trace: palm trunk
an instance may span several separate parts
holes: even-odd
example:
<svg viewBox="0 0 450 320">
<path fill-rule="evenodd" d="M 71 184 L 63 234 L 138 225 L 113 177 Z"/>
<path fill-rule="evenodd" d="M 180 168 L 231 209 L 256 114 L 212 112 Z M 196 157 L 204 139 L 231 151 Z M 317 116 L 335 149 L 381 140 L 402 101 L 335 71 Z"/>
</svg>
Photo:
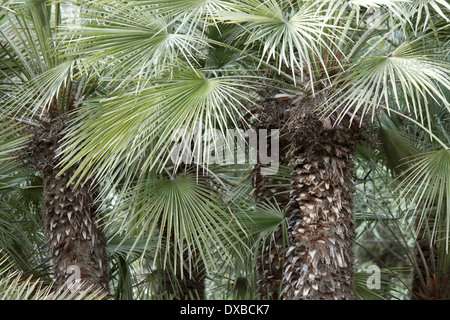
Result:
<svg viewBox="0 0 450 320">
<path fill-rule="evenodd" d="M 281 226 L 279 226 L 273 234 L 273 239 L 265 239 L 263 246 L 257 253 L 256 264 L 258 293 L 262 299 L 271 300 L 278 300 L 281 292 L 281 284 L 283 273 L 284 256 L 285 248 Z M 257 203 L 268 202 L 276 202 L 280 207 L 285 207 L 289 200 L 289 193 L 279 194 L 274 194 L 281 191 L 286 188 L 274 186 L 281 183 L 278 179 L 272 179 L 258 175 L 258 171 L 256 171 L 255 184 L 255 194 Z"/>
<path fill-rule="evenodd" d="M 89 183 L 75 188 L 75 183 L 68 183 L 77 168 L 73 166 L 58 176 L 60 169 L 57 165 L 58 160 L 57 151 L 64 121 L 59 119 L 52 122 L 49 129 L 40 129 L 36 131 L 29 148 L 33 166 L 41 172 L 44 184 L 44 207 L 43 218 L 54 274 L 54 279 L 58 288 L 63 286 L 72 284 L 75 280 L 79 280 L 104 294 L 109 294 L 106 246 L 106 239 L 102 228 L 99 224 L 100 215 L 95 202 L 96 195 L 95 188 Z"/>
<path fill-rule="evenodd" d="M 291 204 L 289 210 L 289 218 L 288 231 L 290 246 L 287 251 L 283 282 L 283 299 L 291 300 L 352 299 L 354 295 L 353 280 L 354 268 L 352 244 L 354 233 L 354 220 L 352 212 L 352 201 L 353 189 L 352 176 L 354 147 L 356 134 L 360 129 L 348 129 L 348 124 L 342 124 L 332 129 L 329 120 L 319 120 L 319 116 L 313 111 L 317 104 L 313 101 L 302 101 L 302 105 L 292 111 L 289 127 L 293 139 L 290 153 L 292 154 L 291 164 L 293 168 L 291 183 Z"/>
<path fill-rule="evenodd" d="M 51 252 L 55 278 L 58 288 L 69 283 L 69 279 L 79 271 L 80 280 L 93 285 L 97 289 L 101 289 L 104 293 L 108 293 L 108 280 L 106 246 L 106 240 L 99 222 L 99 217 L 92 193 L 88 185 L 74 189 L 73 185 L 67 186 L 74 169 L 72 168 L 57 177 L 58 170 L 47 169 L 43 171 L 44 191 L 44 224 L 48 239 L 50 254 Z"/>
<path fill-rule="evenodd" d="M 285 242 L 283 238 L 281 226 L 279 226 L 273 235 L 273 239 L 267 239 L 260 250 L 257 253 L 256 261 L 257 283 L 257 288 L 259 296 L 263 299 L 270 300 L 278 300 L 280 296 L 283 273 L 283 269 L 285 248 Z M 253 185 L 256 204 L 260 204 L 268 202 L 279 206 L 282 210 L 286 209 L 289 202 L 289 186 L 285 186 L 288 182 L 274 176 L 267 176 L 261 175 L 261 164 L 259 163 L 255 166 Z M 280 129 L 279 148 L 280 152 L 279 157 L 279 162 L 280 166 L 288 166 L 287 153 L 289 143 L 285 129 L 285 123 L 287 103 L 277 102 L 270 96 L 261 104 L 263 112 L 259 118 L 259 129 Z M 267 146 L 271 148 L 270 139 Z"/>
</svg>

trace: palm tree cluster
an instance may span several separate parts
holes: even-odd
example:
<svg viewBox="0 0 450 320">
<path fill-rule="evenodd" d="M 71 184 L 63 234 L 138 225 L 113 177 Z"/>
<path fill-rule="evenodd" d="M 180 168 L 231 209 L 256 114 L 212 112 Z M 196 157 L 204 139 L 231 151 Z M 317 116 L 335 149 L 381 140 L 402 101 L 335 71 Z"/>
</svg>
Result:
<svg viewBox="0 0 450 320">
<path fill-rule="evenodd" d="M 0 299 L 272 299 L 295 300 L 400 299 L 450 299 L 450 117 L 449 4 L 444 0 L 323 0 L 311 1 L 289 0 L 82 0 L 66 1 L 40 0 L 1 0 L 0 15 Z M 223 140 L 231 128 L 250 146 L 253 132 L 268 132 L 272 135 L 258 140 L 258 148 L 276 157 L 277 170 L 272 171 L 260 152 L 253 162 L 250 149 L 243 161 L 233 139 Z M 224 150 L 234 161 L 221 161 Z"/>
</svg>

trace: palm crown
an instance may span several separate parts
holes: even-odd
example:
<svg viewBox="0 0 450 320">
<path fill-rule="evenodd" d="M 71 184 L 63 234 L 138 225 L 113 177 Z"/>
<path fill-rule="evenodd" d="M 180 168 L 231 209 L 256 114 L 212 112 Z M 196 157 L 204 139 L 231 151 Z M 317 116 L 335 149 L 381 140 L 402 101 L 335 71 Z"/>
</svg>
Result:
<svg viewBox="0 0 450 320">
<path fill-rule="evenodd" d="M 95 185 L 106 215 L 104 221 L 113 239 L 120 238 L 119 245 L 129 244 L 128 258 L 136 249 L 152 261 L 152 269 L 171 270 L 179 283 L 204 269 L 210 274 L 235 272 L 229 269 L 252 256 L 254 246 L 265 248 L 281 246 L 280 256 L 287 254 L 278 294 L 287 299 L 305 297 L 352 298 L 351 289 L 342 289 L 338 283 L 352 277 L 352 177 L 354 138 L 361 134 L 361 127 L 372 129 L 378 125 L 388 161 L 380 170 L 396 169 L 401 162 L 404 168 L 394 182 L 402 192 L 396 201 L 408 201 L 419 222 L 415 227 L 420 235 L 425 222 L 432 235 L 426 245 L 441 252 L 440 268 L 444 274 L 448 267 L 449 203 L 448 91 L 450 84 L 448 73 L 448 4 L 444 1 L 292 1 L 232 0 L 165 1 L 150 0 L 129 2 L 115 1 L 76 2 L 69 7 L 79 19 L 73 23 L 61 4 L 43 1 L 22 3 L 7 1 L 1 15 L 1 108 L 6 129 L 18 122 L 18 133 L 30 126 L 36 128 L 25 135 L 49 129 L 56 120 L 64 122 L 58 134 L 54 165 L 59 174 L 68 173 L 67 183 L 75 186 Z M 260 183 L 265 188 L 279 188 L 270 196 L 253 199 L 247 195 L 251 190 L 243 172 L 252 167 L 206 165 L 211 141 L 193 140 L 194 148 L 203 145 L 200 165 L 170 164 L 170 154 L 181 140 L 172 134 L 183 129 L 191 139 L 197 129 L 205 133 L 214 128 L 223 132 L 230 128 L 272 125 L 260 121 L 273 111 L 260 101 L 277 101 L 283 115 L 280 128 L 287 136 L 286 172 Z M 314 191 L 329 182 L 310 178 L 322 174 L 337 182 L 331 186 L 343 200 L 330 202 L 330 207 L 313 206 L 321 213 L 337 210 L 337 225 L 326 226 L 342 236 L 342 243 L 329 242 L 343 253 L 332 256 L 335 267 L 324 267 L 332 279 L 321 278 L 316 259 L 330 255 L 318 242 L 305 242 L 291 232 L 304 224 L 302 214 L 309 213 L 305 202 L 328 197 Z M 3 130 L 5 149 L 23 145 L 25 136 Z M 386 134 L 388 120 L 394 116 L 408 122 L 408 128 L 395 127 L 396 134 Z M 305 284 L 294 277 L 304 265 L 317 271 Z M 335 175 L 319 164 L 328 157 L 337 160 Z M 279 196 L 287 193 L 281 186 L 291 188 L 289 205 L 282 205 Z M 423 263 L 416 263 L 416 271 L 431 261 L 422 254 Z M 275 239 L 282 228 L 286 245 Z M 300 246 L 307 246 L 306 258 L 302 258 Z M 417 141 L 408 143 L 405 135 L 411 136 Z M 392 152 L 399 152 L 399 158 L 391 159 Z M 341 226 L 349 231 L 339 234 Z M 411 152 L 411 144 L 420 148 Z M 276 187 L 273 181 L 285 181 Z M 426 290 L 414 289 L 424 295 Z"/>
</svg>

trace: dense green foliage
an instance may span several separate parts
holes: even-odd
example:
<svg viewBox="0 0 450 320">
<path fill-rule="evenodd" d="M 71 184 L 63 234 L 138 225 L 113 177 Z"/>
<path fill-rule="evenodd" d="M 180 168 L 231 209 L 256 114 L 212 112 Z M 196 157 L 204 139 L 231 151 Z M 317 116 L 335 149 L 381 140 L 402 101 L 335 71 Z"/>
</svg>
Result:
<svg viewBox="0 0 450 320">
<path fill-rule="evenodd" d="M 358 142 L 355 173 L 356 265 L 356 296 L 360 299 L 410 299 L 413 274 L 419 273 L 426 288 L 429 274 L 450 275 L 450 141 L 449 5 L 445 0 L 379 1 L 190 0 L 86 1 L 3 0 L 0 9 L 0 248 L 13 273 L 0 270 L 0 298 L 47 298 L 50 294 L 50 262 L 40 221 L 43 191 L 41 176 L 30 167 L 24 151 L 34 128 L 46 125 L 50 118 L 69 118 L 61 151 L 62 171 L 77 164 L 73 182 L 93 181 L 100 189 L 99 201 L 104 217 L 108 247 L 111 294 L 116 299 L 167 299 L 157 288 L 163 276 L 182 274 L 169 280 L 176 283 L 198 266 L 206 269 L 206 298 L 217 299 L 256 298 L 256 253 L 272 236 L 277 227 L 286 225 L 285 213 L 276 205 L 256 203 L 252 195 L 253 164 L 206 165 L 214 141 L 194 140 L 193 145 L 204 150 L 198 156 L 202 163 L 189 166 L 170 162 L 170 155 L 182 137 L 173 140 L 173 132 L 184 129 L 188 137 L 213 129 L 223 132 L 228 128 L 255 128 L 265 94 L 280 94 L 294 101 L 304 95 L 329 95 L 324 104 L 319 107 L 325 120 L 335 125 L 347 115 L 364 128 L 364 140 Z M 381 267 L 381 288 L 367 288 L 371 264 Z M 422 249 L 416 245 L 425 236 L 427 245 L 437 254 L 433 260 L 417 261 Z M 277 174 L 289 184 L 290 170 L 282 167 Z M 43 291 L 34 289 L 40 279 Z M 19 293 L 22 287 L 34 294 Z"/>
</svg>

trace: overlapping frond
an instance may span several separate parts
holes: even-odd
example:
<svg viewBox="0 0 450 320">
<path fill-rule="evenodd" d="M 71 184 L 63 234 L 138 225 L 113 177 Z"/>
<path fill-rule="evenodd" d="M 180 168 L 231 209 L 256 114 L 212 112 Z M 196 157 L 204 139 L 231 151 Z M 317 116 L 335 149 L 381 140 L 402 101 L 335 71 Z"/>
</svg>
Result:
<svg viewBox="0 0 450 320">
<path fill-rule="evenodd" d="M 85 67 L 81 73 L 93 70 L 98 74 L 102 74 L 101 82 L 106 81 L 114 92 L 132 81 L 157 77 L 168 69 L 181 63 L 190 63 L 193 69 L 199 66 L 197 60 L 202 57 L 207 46 L 205 40 L 195 34 L 187 34 L 176 29 L 178 21 L 172 22 L 173 16 L 161 15 L 160 10 L 139 2 L 132 5 L 124 6 L 120 3 L 100 3 L 95 2 L 83 11 L 83 24 L 69 25 L 61 35 L 65 42 L 68 50 L 68 55 L 82 57 L 82 62 Z M 137 88 L 142 87 L 142 83 L 139 81 L 134 84 Z"/>
<path fill-rule="evenodd" d="M 133 247 L 140 241 L 145 240 L 145 252 L 148 246 L 156 246 L 153 259 L 159 258 L 165 267 L 172 254 L 175 260 L 170 262 L 175 270 L 184 268 L 186 262 L 190 267 L 198 261 L 185 261 L 185 250 L 191 258 L 194 252 L 198 252 L 198 256 L 204 261 L 210 262 L 208 269 L 214 266 L 215 257 L 219 255 L 223 259 L 228 259 L 226 252 L 229 243 L 235 243 L 239 241 L 230 223 L 233 218 L 217 205 L 217 194 L 202 177 L 197 179 L 196 175 L 187 173 L 178 175 L 171 178 L 158 177 L 150 174 L 140 180 L 137 185 L 126 194 L 118 208 L 108 215 L 109 223 L 119 226 L 117 234 L 125 233 L 127 237 L 133 236 L 135 240 Z M 234 233 L 234 239 L 230 238 Z"/>
<path fill-rule="evenodd" d="M 337 53 L 336 44 L 340 26 L 328 24 L 329 17 L 324 7 L 327 2 L 315 2 L 311 1 L 299 2 L 287 2 L 283 4 L 275 0 L 267 1 L 248 0 L 244 1 L 233 1 L 232 12 L 218 12 L 218 19 L 231 23 L 241 24 L 245 32 L 244 36 L 248 45 L 258 48 L 261 62 L 268 62 L 274 60 L 279 72 L 291 71 L 294 84 L 297 80 L 296 74 L 300 74 L 301 81 L 312 82 L 318 69 L 326 65 L 324 58 L 325 52 L 334 57 Z"/>
<path fill-rule="evenodd" d="M 0 119 L 0 165 L 6 161 L 10 160 L 14 157 L 13 153 L 21 149 L 24 145 L 27 139 L 27 135 L 23 134 L 23 126 L 18 125 L 14 120 L 8 119 Z"/>
<path fill-rule="evenodd" d="M 430 224 L 433 235 L 429 238 L 434 239 L 437 232 L 445 230 L 445 233 L 439 236 L 439 239 L 445 235 L 445 239 L 450 239 L 450 200 L 449 196 L 450 192 L 450 151 L 448 150 L 437 150 L 417 155 L 409 161 L 410 167 L 405 171 L 401 177 L 402 180 L 399 187 L 403 192 L 403 197 L 408 197 L 411 202 L 415 204 L 415 210 L 421 210 L 420 222 L 417 227 L 420 228 L 425 221 Z M 448 251 L 449 243 L 447 240 L 446 250 Z"/>
<path fill-rule="evenodd" d="M 65 59 L 61 40 L 56 36 L 58 32 L 59 18 L 52 15 L 51 10 L 59 11 L 59 4 L 47 6 L 46 2 L 27 1 L 19 6 L 13 5 L 3 7 L 0 13 L 4 19 L 0 19 L 1 26 L 0 37 L 1 44 L 0 49 L 0 76 L 0 101 L 2 105 L 2 113 L 9 112 L 13 115 L 29 118 L 39 118 L 47 120 L 51 108 L 57 115 L 70 109 L 74 99 L 79 98 L 73 96 L 72 88 L 76 92 L 79 84 L 86 84 L 86 81 L 79 81 L 76 85 L 72 83 L 80 79 L 75 79 L 74 74 L 80 69 L 76 59 Z"/>
<path fill-rule="evenodd" d="M 252 78 L 238 77 L 232 75 L 226 76 L 207 78 L 201 70 L 184 69 L 177 71 L 173 78 L 157 80 L 137 94 L 133 92 L 122 92 L 116 95 L 95 99 L 84 107 L 79 117 L 80 123 L 74 123 L 67 133 L 68 139 L 63 147 L 65 165 L 69 166 L 80 160 L 79 170 L 75 173 L 80 177 L 88 175 L 98 177 L 112 169 L 116 165 L 130 165 L 146 153 L 142 166 L 142 170 L 154 168 L 161 170 L 171 159 L 171 155 L 177 145 L 182 143 L 183 149 L 192 147 L 187 141 L 192 141 L 197 146 L 206 145 L 197 156 L 197 163 L 208 164 L 209 150 L 207 146 L 214 143 L 215 136 L 211 135 L 213 142 L 203 141 L 200 133 L 210 132 L 216 129 L 224 133 L 229 123 L 237 127 L 238 122 L 242 120 L 242 110 L 246 110 L 244 103 L 251 103 L 247 89 L 253 81 Z M 177 166 L 182 159 L 176 161 Z"/>
<path fill-rule="evenodd" d="M 450 111 L 449 103 L 442 90 L 450 88 L 449 63 L 441 58 L 432 48 L 424 48 L 425 43 L 416 40 L 411 42 L 405 42 L 391 52 L 384 56 L 367 57 L 354 63 L 349 70 L 337 82 L 341 84 L 338 93 L 331 96 L 325 109 L 325 113 L 336 112 L 338 122 L 346 115 L 350 115 L 352 119 L 357 115 L 361 118 L 369 116 L 373 119 L 378 111 L 384 108 L 389 112 L 393 110 L 402 112 L 407 110 L 412 118 L 429 127 L 429 123 L 424 121 L 430 113 L 427 105 L 432 101 L 442 104 Z"/>
</svg>

